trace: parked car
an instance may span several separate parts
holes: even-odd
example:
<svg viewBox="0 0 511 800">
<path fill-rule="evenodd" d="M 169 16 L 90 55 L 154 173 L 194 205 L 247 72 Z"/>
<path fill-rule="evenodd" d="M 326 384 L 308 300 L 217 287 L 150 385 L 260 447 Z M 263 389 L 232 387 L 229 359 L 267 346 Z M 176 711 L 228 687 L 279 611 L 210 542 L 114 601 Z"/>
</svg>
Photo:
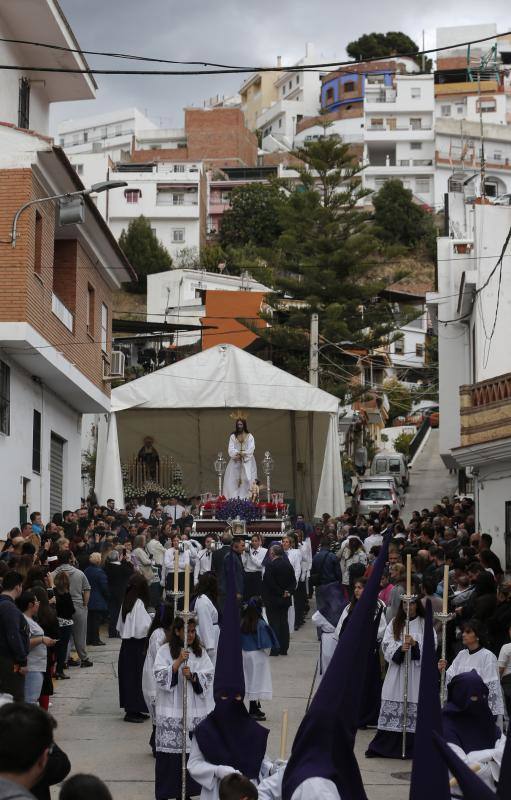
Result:
<svg viewBox="0 0 511 800">
<path fill-rule="evenodd" d="M 394 489 L 398 498 L 399 504 L 402 508 L 405 504 L 405 493 L 403 487 L 396 477 L 392 475 L 376 475 L 366 479 L 372 483 L 376 483 L 389 486 Z"/>
<path fill-rule="evenodd" d="M 375 455 L 372 462 L 370 472 L 371 476 L 386 475 L 390 475 L 396 478 L 405 490 L 409 484 L 409 470 L 407 461 L 404 455 L 400 453 L 381 452 Z"/>
<path fill-rule="evenodd" d="M 372 481 L 369 479 L 359 483 L 353 495 L 353 509 L 356 514 L 367 515 L 374 512 L 377 513 L 387 505 L 393 510 L 400 510 L 400 504 L 397 492 L 394 487 L 382 481 Z"/>
<path fill-rule="evenodd" d="M 496 205 L 503 205 L 507 206 L 511 205 L 511 194 L 504 194 L 497 197 L 493 200 L 493 204 Z"/>
</svg>

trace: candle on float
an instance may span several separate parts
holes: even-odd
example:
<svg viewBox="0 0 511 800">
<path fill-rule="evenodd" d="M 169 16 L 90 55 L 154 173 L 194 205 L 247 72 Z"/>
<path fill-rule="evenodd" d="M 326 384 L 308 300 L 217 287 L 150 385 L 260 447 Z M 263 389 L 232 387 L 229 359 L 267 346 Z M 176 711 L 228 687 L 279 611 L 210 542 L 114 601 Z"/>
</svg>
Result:
<svg viewBox="0 0 511 800">
<path fill-rule="evenodd" d="M 183 609 L 185 613 L 189 613 L 190 589 L 190 566 L 188 562 L 185 566 L 184 592 L 184 605 Z"/>
<path fill-rule="evenodd" d="M 449 580 L 449 567 L 446 563 L 444 566 L 443 591 L 443 602 L 442 613 L 447 615 L 448 611 L 448 602 Z"/>
<path fill-rule="evenodd" d="M 173 589 L 174 593 L 178 592 L 179 585 L 178 581 L 179 571 L 179 551 L 177 547 L 174 551 L 174 580 Z"/>
<path fill-rule="evenodd" d="M 406 595 L 411 597 L 411 568 L 412 564 L 411 559 L 411 555 L 409 552 L 406 557 Z"/>
<path fill-rule="evenodd" d="M 284 709 L 282 713 L 282 725 L 281 729 L 280 752 L 280 760 L 284 761 L 286 757 L 287 742 L 288 724 L 288 710 Z"/>
</svg>

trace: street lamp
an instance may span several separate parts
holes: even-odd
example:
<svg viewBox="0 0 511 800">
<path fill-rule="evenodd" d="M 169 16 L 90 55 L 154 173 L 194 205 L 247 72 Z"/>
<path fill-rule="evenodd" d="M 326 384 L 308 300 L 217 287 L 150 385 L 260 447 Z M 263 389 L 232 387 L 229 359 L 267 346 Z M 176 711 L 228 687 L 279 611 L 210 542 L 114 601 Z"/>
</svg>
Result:
<svg viewBox="0 0 511 800">
<path fill-rule="evenodd" d="M 226 469 L 226 461 L 223 456 L 223 453 L 220 451 L 214 463 L 214 469 L 217 474 L 218 478 L 219 496 L 223 495 L 222 494 L 222 479 Z"/>
<path fill-rule="evenodd" d="M 267 498 L 269 504 L 271 496 L 270 479 L 271 473 L 274 466 L 274 462 L 269 451 L 266 451 L 262 463 L 263 472 L 266 478 L 267 490 Z"/>
<path fill-rule="evenodd" d="M 128 185 L 126 181 L 103 181 L 92 185 L 89 189 L 83 189 L 78 191 L 65 193 L 57 195 L 33 199 L 21 206 L 15 214 L 12 225 L 11 234 L 11 242 L 13 249 L 16 245 L 17 237 L 17 223 L 22 213 L 28 208 L 36 204 L 49 201 L 62 200 L 68 201 L 72 198 L 78 197 L 82 198 L 93 193 L 98 193 L 112 189 L 124 187 Z M 74 219 L 67 222 L 75 222 L 80 221 L 79 219 Z"/>
</svg>

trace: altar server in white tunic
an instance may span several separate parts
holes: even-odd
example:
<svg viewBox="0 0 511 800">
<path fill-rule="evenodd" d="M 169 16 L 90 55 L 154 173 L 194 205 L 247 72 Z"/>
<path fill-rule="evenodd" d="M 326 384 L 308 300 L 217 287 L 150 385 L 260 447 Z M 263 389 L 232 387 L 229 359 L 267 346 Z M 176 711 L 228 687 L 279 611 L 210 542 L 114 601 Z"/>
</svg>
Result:
<svg viewBox="0 0 511 800">
<path fill-rule="evenodd" d="M 406 654 L 410 650 L 410 657 L 408 675 L 408 696 L 406 749 L 405 758 L 411 758 L 413 752 L 414 736 L 416 724 L 420 680 L 422 645 L 424 634 L 424 606 L 420 603 L 410 603 L 410 618 L 409 635 L 405 636 L 405 609 L 401 600 L 396 617 L 387 625 L 382 644 L 383 655 L 389 666 L 382 688 L 380 711 L 378 721 L 378 730 L 366 753 L 366 757 L 401 758 L 402 734 L 404 719 L 404 697 L 405 663 Z"/>
<path fill-rule="evenodd" d="M 213 666 L 196 633 L 195 620 L 189 620 L 187 648 L 184 648 L 184 621 L 177 616 L 173 623 L 170 642 L 162 645 L 157 652 L 154 664 L 154 672 L 157 689 L 155 708 L 156 712 L 156 743 L 155 795 L 157 800 L 167 800 L 171 798 L 181 798 L 182 782 L 181 777 L 183 734 L 183 692 L 186 685 L 187 697 L 187 730 L 186 745 L 189 753 L 189 735 L 200 722 L 207 716 L 213 705 L 212 690 Z M 200 791 L 200 787 L 187 776 L 186 796 L 197 795 Z"/>
<path fill-rule="evenodd" d="M 154 757 L 156 754 L 155 746 L 156 714 L 155 705 L 156 701 L 157 687 L 154 672 L 154 663 L 158 650 L 170 637 L 173 619 L 173 605 L 169 603 L 162 603 L 157 606 L 153 620 L 148 633 L 148 643 L 142 676 L 142 690 L 152 723 L 152 733 L 150 739 L 150 744 Z"/>
<path fill-rule="evenodd" d="M 253 534 L 250 541 L 242 555 L 242 561 L 244 572 L 244 597 L 247 601 L 252 597 L 262 595 L 262 581 L 264 569 L 263 564 L 265 558 L 267 554 L 267 548 L 263 547 L 262 537 L 258 534 Z"/>
<path fill-rule="evenodd" d="M 209 573 L 212 571 L 212 556 L 216 549 L 216 537 L 213 535 L 207 535 L 204 540 L 204 546 L 198 552 L 195 559 L 194 568 L 194 584 L 196 585 L 201 575 Z"/>
<path fill-rule="evenodd" d="M 219 642 L 214 684 L 215 708 L 202 723 L 195 728 L 188 765 L 189 774 L 201 785 L 200 800 L 219 800 L 219 782 L 230 773 L 239 772 L 256 783 L 269 774 L 272 765 L 265 756 L 267 739 L 269 731 L 251 718 L 243 702 L 245 692 L 239 615 L 235 591 L 234 564 L 227 572 L 227 591 Z"/>
<path fill-rule="evenodd" d="M 250 497 L 252 484 L 257 478 L 257 467 L 254 455 L 255 449 L 255 441 L 253 436 L 248 430 L 246 419 L 238 416 L 235 423 L 235 429 L 230 437 L 228 446 L 229 460 L 225 473 L 223 487 L 224 496 L 228 499 L 237 498 L 246 499 Z"/>
<path fill-rule="evenodd" d="M 201 575 L 194 591 L 193 609 L 197 615 L 197 621 L 199 637 L 212 662 L 214 667 L 216 663 L 216 658 L 219 635 L 219 617 L 217 607 L 217 583 L 216 578 L 212 573 Z"/>
<path fill-rule="evenodd" d="M 343 636 L 343 642 L 338 644 L 329 666 L 296 735 L 282 781 L 282 800 L 309 800 L 314 797 L 323 800 L 343 800 L 366 797 L 358 764 L 354 752 L 355 735 L 358 723 L 358 709 L 365 687 L 364 675 L 374 640 L 374 617 L 380 581 L 388 551 L 388 537 L 384 543 L 365 590 L 355 608 L 352 617 Z"/>
<path fill-rule="evenodd" d="M 447 686 L 454 676 L 474 670 L 478 673 L 488 689 L 488 704 L 493 715 L 498 716 L 504 714 L 504 706 L 497 659 L 495 655 L 481 644 L 481 633 L 478 621 L 474 620 L 462 624 L 462 638 L 464 649 L 460 651 L 446 672 L 446 680 Z M 446 666 L 446 662 L 440 661 L 439 668 Z"/>
<path fill-rule="evenodd" d="M 182 543 L 179 534 L 174 534 L 171 539 L 172 545 L 170 548 L 166 549 L 162 569 L 161 585 L 168 591 L 173 590 L 176 551 L 178 555 L 178 587 L 179 591 L 184 591 L 184 579 L 185 569 L 187 564 L 191 566 L 192 561 L 190 549 Z"/>
<path fill-rule="evenodd" d="M 272 679 L 269 658 L 269 651 L 277 649 L 279 645 L 276 635 L 262 616 L 262 602 L 260 597 L 253 597 L 248 601 L 243 610 L 241 622 L 241 638 L 245 687 L 245 696 L 249 703 L 249 715 L 255 719 L 262 721 L 266 719 L 265 714 L 261 711 L 259 702 L 272 699 Z"/>
<path fill-rule="evenodd" d="M 128 722 L 142 722 L 148 718 L 148 710 L 142 690 L 142 677 L 147 645 L 147 637 L 152 619 L 146 608 L 150 605 L 149 590 L 147 580 L 139 573 L 135 573 L 129 580 L 117 624 L 117 631 L 122 639 L 118 660 L 118 676 L 120 705 L 125 711 L 124 720 Z"/>
</svg>

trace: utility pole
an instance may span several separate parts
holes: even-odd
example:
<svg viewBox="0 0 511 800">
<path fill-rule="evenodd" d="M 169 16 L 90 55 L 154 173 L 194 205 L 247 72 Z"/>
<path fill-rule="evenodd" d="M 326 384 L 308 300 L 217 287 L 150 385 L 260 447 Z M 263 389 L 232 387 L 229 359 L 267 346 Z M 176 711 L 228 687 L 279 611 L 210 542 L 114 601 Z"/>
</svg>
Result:
<svg viewBox="0 0 511 800">
<path fill-rule="evenodd" d="M 310 347 L 309 370 L 309 382 L 313 387 L 318 387 L 319 377 L 319 321 L 318 314 L 315 313 L 311 315 L 310 328 Z"/>
</svg>

